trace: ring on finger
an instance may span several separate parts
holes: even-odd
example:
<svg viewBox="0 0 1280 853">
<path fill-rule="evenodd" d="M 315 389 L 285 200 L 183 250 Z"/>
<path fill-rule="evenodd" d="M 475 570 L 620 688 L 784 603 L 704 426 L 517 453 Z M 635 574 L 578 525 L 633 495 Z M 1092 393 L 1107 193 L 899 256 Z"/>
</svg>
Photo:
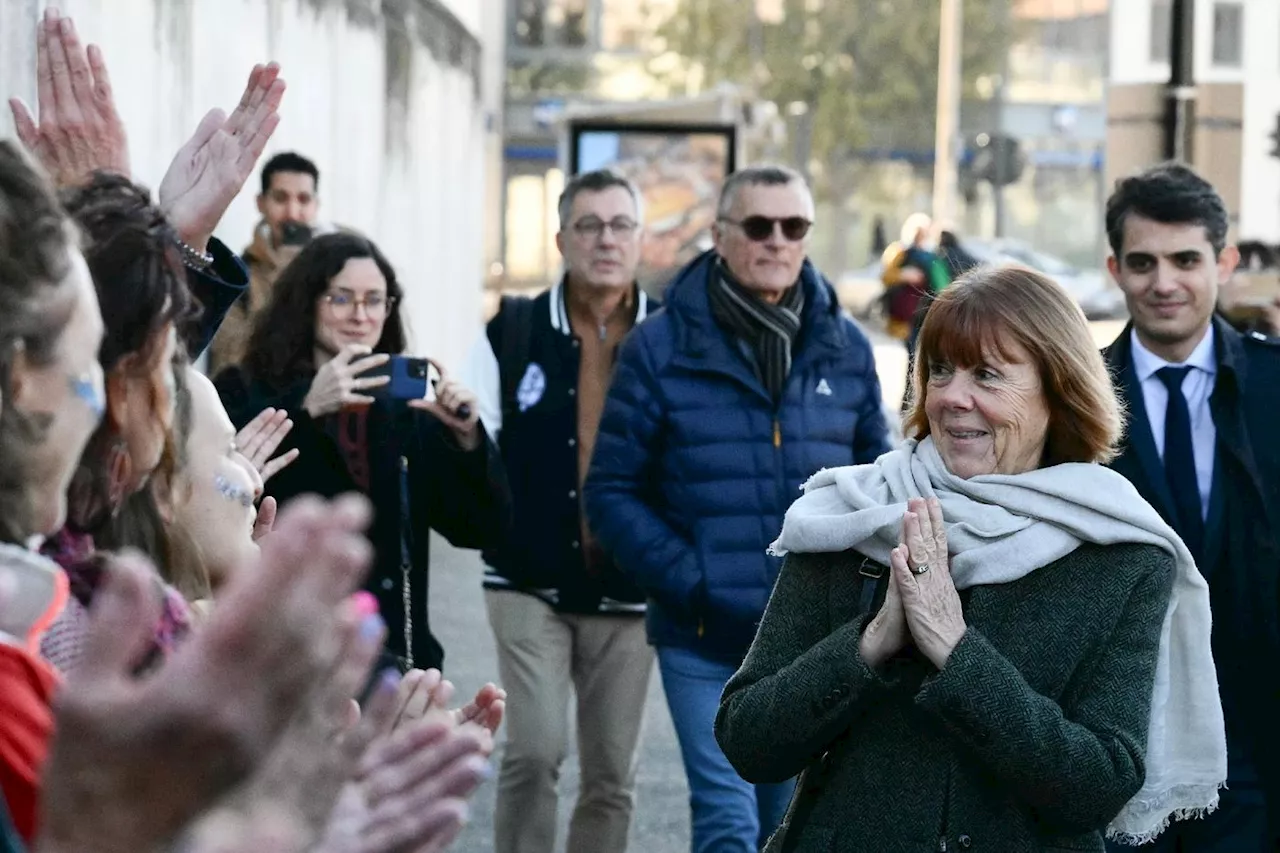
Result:
<svg viewBox="0 0 1280 853">
<path fill-rule="evenodd" d="M 923 563 L 915 566 L 909 566 L 913 574 L 919 576 L 927 573 L 930 569 L 930 565 L 927 563 Z"/>
</svg>

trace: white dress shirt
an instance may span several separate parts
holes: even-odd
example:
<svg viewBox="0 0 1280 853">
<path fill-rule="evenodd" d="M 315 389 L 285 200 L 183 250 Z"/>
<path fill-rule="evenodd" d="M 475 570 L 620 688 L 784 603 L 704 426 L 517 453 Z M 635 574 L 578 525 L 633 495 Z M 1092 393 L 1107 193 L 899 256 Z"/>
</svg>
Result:
<svg viewBox="0 0 1280 853">
<path fill-rule="evenodd" d="M 1146 349 L 1139 340 L 1135 331 L 1131 331 L 1132 356 L 1135 372 L 1141 386 L 1151 432 L 1158 453 L 1162 461 L 1164 457 L 1166 412 L 1169 396 L 1168 388 L 1156 373 L 1166 366 L 1194 368 L 1184 377 L 1181 389 L 1189 409 L 1196 474 L 1200 492 L 1202 513 L 1207 516 L 1212 485 L 1216 442 L 1216 429 L 1210 410 L 1209 402 L 1216 383 L 1217 365 L 1214 346 L 1215 332 L 1211 324 L 1207 333 L 1185 362 L 1177 364 L 1168 362 Z"/>
</svg>

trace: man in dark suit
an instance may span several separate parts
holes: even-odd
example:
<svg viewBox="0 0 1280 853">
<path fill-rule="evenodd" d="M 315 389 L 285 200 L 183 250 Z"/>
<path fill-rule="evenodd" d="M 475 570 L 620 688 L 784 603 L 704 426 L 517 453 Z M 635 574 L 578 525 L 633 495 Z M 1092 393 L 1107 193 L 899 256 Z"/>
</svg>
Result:
<svg viewBox="0 0 1280 853">
<path fill-rule="evenodd" d="M 1280 837 L 1280 739 L 1273 725 L 1280 708 L 1280 677 L 1277 673 L 1280 552 L 1280 448 L 1273 437 L 1280 400 L 1280 342 L 1257 335 L 1241 335 L 1215 314 L 1219 288 L 1229 280 L 1240 258 L 1237 248 L 1227 244 L 1228 218 L 1224 203 L 1212 186 L 1184 165 L 1166 163 L 1119 182 L 1106 207 L 1106 225 L 1113 254 L 1108 269 L 1124 292 L 1132 322 L 1105 353 L 1129 413 L 1129 427 L 1114 469 L 1126 476 L 1185 540 L 1210 586 L 1213 615 L 1213 646 L 1228 738 L 1228 788 L 1222 791 L 1220 808 L 1206 819 L 1177 822 L 1146 850 L 1193 853 L 1231 853 L 1274 850 Z"/>
</svg>

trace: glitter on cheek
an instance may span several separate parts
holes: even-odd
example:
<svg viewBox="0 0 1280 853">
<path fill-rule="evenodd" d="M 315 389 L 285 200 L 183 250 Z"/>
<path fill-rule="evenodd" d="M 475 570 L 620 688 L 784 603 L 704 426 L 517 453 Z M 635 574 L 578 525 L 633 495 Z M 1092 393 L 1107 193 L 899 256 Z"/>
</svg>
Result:
<svg viewBox="0 0 1280 853">
<path fill-rule="evenodd" d="M 88 375 L 69 378 L 70 388 L 74 396 L 81 400 L 93 413 L 97 417 L 101 417 L 104 413 L 106 404 L 104 391 L 101 385 L 97 383 Z"/>
<path fill-rule="evenodd" d="M 246 508 L 251 508 L 254 502 L 252 494 L 236 486 L 226 477 L 219 474 L 214 478 L 215 488 L 227 500 L 238 503 Z"/>
</svg>

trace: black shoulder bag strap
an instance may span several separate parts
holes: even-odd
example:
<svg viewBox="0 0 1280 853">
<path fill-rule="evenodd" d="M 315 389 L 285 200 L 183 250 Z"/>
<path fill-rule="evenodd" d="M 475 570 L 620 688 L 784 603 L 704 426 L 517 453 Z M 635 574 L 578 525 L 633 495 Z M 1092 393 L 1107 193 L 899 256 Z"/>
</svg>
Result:
<svg viewBox="0 0 1280 853">
<path fill-rule="evenodd" d="M 501 298 L 499 315 L 502 319 L 500 327 L 500 346 L 497 354 L 500 376 L 503 424 L 507 423 L 511 415 L 518 411 L 517 391 L 528 362 L 533 323 L 534 301 L 527 297 L 504 294 Z"/>
</svg>

